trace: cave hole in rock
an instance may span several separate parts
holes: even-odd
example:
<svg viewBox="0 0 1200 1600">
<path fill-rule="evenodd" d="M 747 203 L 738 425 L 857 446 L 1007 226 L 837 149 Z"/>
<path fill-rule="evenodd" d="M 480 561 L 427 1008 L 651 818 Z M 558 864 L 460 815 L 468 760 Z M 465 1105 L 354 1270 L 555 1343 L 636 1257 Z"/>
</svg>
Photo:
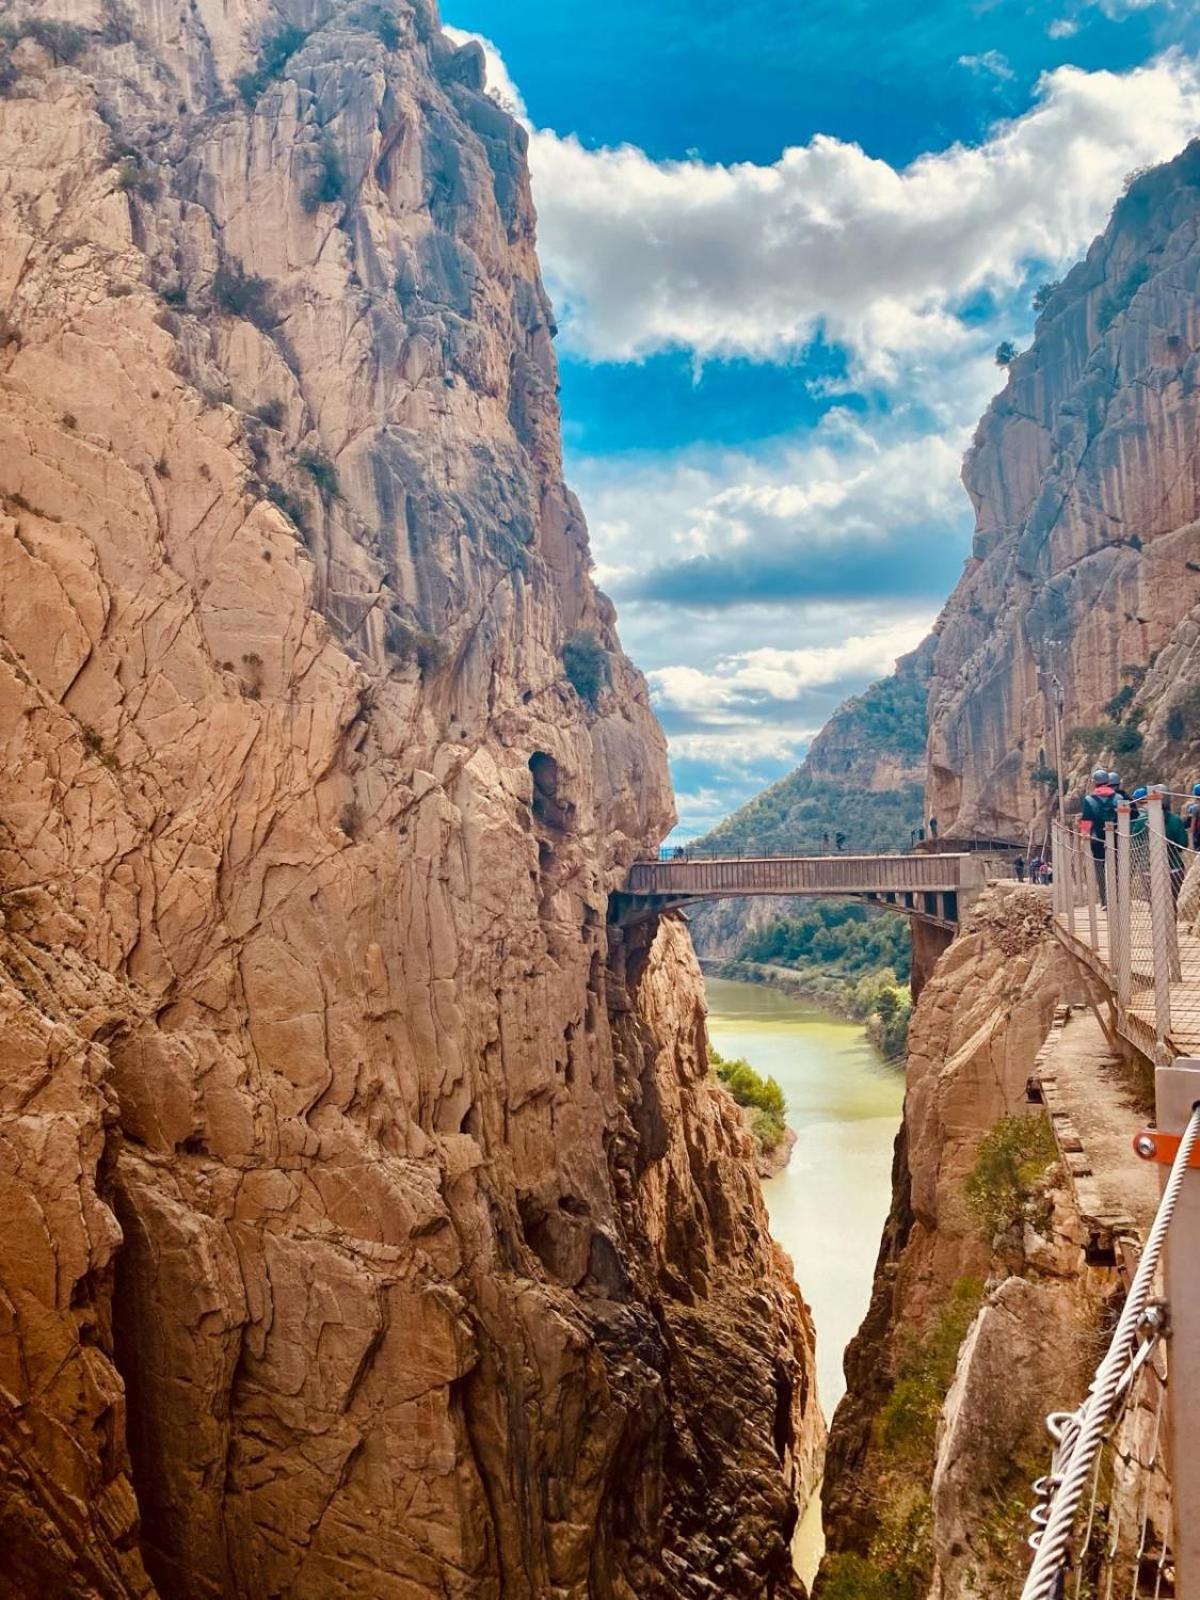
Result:
<svg viewBox="0 0 1200 1600">
<path fill-rule="evenodd" d="M 535 751 L 531 756 L 528 763 L 533 782 L 532 809 L 535 820 L 544 827 L 561 832 L 567 827 L 569 807 L 562 804 L 559 798 L 559 767 L 554 757 L 545 752 Z"/>
</svg>

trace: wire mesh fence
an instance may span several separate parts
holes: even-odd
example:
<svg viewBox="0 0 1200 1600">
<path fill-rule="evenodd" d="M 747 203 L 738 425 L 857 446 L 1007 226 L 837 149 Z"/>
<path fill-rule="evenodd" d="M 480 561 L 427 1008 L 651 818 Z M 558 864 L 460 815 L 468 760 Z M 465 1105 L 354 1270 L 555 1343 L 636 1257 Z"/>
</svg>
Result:
<svg viewBox="0 0 1200 1600">
<path fill-rule="evenodd" d="M 1171 1042 L 1183 1053 L 1200 1052 L 1200 854 L 1189 846 L 1192 836 L 1183 819 L 1181 802 L 1172 813 L 1173 796 L 1156 791 L 1138 805 L 1120 804 L 1116 822 L 1090 830 L 1080 822 L 1054 824 L 1053 837 L 1054 912 L 1071 936 L 1093 953 L 1095 964 L 1105 970 L 1116 997 L 1138 1038 L 1152 1039 L 1161 1057 Z"/>
</svg>

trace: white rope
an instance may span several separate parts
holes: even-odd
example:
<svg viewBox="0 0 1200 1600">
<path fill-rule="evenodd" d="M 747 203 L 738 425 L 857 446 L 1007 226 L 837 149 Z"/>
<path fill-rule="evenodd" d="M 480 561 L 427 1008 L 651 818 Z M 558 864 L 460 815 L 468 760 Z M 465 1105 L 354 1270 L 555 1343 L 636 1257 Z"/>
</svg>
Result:
<svg viewBox="0 0 1200 1600">
<path fill-rule="evenodd" d="M 1055 1491 L 1020 1600 L 1053 1600 L 1070 1543 L 1075 1516 L 1094 1464 L 1137 1334 L 1138 1327 L 1150 1295 L 1166 1236 L 1200 1128 L 1200 1106 L 1194 1107 L 1183 1135 L 1115 1334 L 1078 1415 L 1078 1430 L 1070 1430 L 1069 1458 L 1052 1468 Z"/>
</svg>

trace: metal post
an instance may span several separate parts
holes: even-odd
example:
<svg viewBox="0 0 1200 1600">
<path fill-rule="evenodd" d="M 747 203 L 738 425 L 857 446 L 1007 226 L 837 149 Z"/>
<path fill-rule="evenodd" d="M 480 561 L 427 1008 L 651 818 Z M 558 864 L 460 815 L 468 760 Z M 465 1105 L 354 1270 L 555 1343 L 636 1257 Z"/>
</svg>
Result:
<svg viewBox="0 0 1200 1600">
<path fill-rule="evenodd" d="M 1117 933 L 1114 970 L 1116 978 L 1118 999 L 1122 1006 L 1128 1006 L 1131 997 L 1132 959 L 1131 849 L 1131 808 L 1129 802 L 1120 802 L 1118 806 L 1116 876 L 1116 903 L 1115 922 Z M 1114 911 L 1110 903 L 1109 923 L 1111 943 L 1114 927 Z"/>
<path fill-rule="evenodd" d="M 1164 1274 L 1170 1321 L 1168 1346 L 1168 1446 L 1172 1503 L 1173 1555 L 1176 1573 L 1175 1594 L 1185 1600 L 1200 1596 L 1200 1435 L 1200 1273 L 1200 1167 L 1186 1173 L 1164 1248 Z M 1183 1058 L 1156 1071 L 1156 1129 L 1177 1136 L 1182 1133 L 1200 1096 L 1200 1060 Z M 1160 1169 L 1164 1183 L 1170 1167 L 1164 1164 Z"/>
<path fill-rule="evenodd" d="M 1050 856 L 1051 864 L 1052 912 L 1057 919 L 1062 913 L 1064 908 L 1063 903 L 1061 862 L 1059 828 L 1056 822 L 1050 826 Z"/>
<path fill-rule="evenodd" d="M 1073 938 L 1076 933 L 1075 896 L 1075 868 L 1074 835 L 1064 822 L 1061 827 L 1062 859 L 1068 930 Z"/>
<path fill-rule="evenodd" d="M 1110 973 L 1116 970 L 1116 944 L 1119 936 L 1117 930 L 1118 923 L 1116 897 L 1116 823 L 1105 824 L 1105 856 L 1104 865 L 1105 887 L 1105 919 L 1107 939 L 1107 963 Z"/>
<path fill-rule="evenodd" d="M 1162 795 L 1152 791 L 1147 799 L 1152 943 L 1155 1001 L 1156 1042 L 1160 1061 L 1166 1060 L 1166 1041 L 1171 1025 L 1170 996 L 1172 931 L 1174 908 L 1170 885 L 1169 866 L 1163 820 Z"/>
</svg>

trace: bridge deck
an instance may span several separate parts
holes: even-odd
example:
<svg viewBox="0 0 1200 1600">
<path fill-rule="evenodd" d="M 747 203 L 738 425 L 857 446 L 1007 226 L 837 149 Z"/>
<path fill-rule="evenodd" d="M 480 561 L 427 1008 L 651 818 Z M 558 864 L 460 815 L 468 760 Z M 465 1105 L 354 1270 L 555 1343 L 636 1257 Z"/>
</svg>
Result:
<svg viewBox="0 0 1200 1600">
<path fill-rule="evenodd" d="M 952 893 L 981 881 L 980 858 L 964 854 L 788 856 L 672 859 L 634 863 L 624 890 L 628 895 L 702 898 L 765 895 L 855 895 L 901 893 Z"/>
</svg>

